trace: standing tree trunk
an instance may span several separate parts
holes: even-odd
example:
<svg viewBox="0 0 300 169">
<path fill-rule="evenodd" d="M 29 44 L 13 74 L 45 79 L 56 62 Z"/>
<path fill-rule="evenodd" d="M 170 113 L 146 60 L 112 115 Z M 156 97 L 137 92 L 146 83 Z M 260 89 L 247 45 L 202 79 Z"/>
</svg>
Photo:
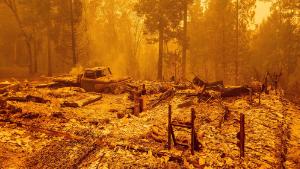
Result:
<svg viewBox="0 0 300 169">
<path fill-rule="evenodd" d="M 76 49 L 76 43 L 75 36 L 74 23 L 73 8 L 73 0 L 69 0 L 70 2 L 70 20 L 71 28 L 72 44 L 72 50 L 73 62 L 73 66 L 76 66 L 77 62 Z"/>
<path fill-rule="evenodd" d="M 183 32 L 184 36 L 183 34 L 182 50 L 182 79 L 185 79 L 186 77 L 186 63 L 187 47 L 187 5 L 188 7 L 187 1 L 184 1 L 184 25 Z"/>
<path fill-rule="evenodd" d="M 164 33 L 163 28 L 164 27 L 160 26 L 159 35 L 159 51 L 158 66 L 158 80 L 162 80 L 163 76 L 163 49 L 164 51 L 163 46 L 163 40 L 164 42 L 163 37 L 164 36 L 163 33 Z"/>
<path fill-rule="evenodd" d="M 226 78 L 226 58 L 225 53 L 226 53 L 225 49 L 226 51 L 225 44 L 225 16 L 224 18 L 225 12 L 225 8 L 222 14 L 222 59 L 223 75 L 223 80 L 227 79 Z"/>
<path fill-rule="evenodd" d="M 161 2 L 162 4 L 161 0 L 160 1 L 160 7 L 159 14 L 160 12 L 159 28 L 159 50 L 158 67 L 158 74 L 157 78 L 158 80 L 162 80 L 163 78 L 163 50 L 164 34 L 163 17 L 162 15 L 163 13 L 161 7 L 162 9 L 161 5 L 162 7 Z"/>
<path fill-rule="evenodd" d="M 50 12 L 51 6 L 50 8 L 50 3 L 48 0 L 48 9 L 47 24 L 47 47 L 48 63 L 48 76 L 52 76 L 52 62 L 51 47 L 52 46 L 51 43 L 51 33 L 50 31 L 51 27 L 50 16 Z"/>
<path fill-rule="evenodd" d="M 239 0 L 236 0 L 236 51 L 235 66 L 235 83 L 237 86 L 238 82 L 238 78 L 239 64 L 238 60 L 239 58 Z"/>
<path fill-rule="evenodd" d="M 16 20 L 21 31 L 22 36 L 24 37 L 26 46 L 28 51 L 29 59 L 29 63 L 28 65 L 29 69 L 29 73 L 33 73 L 32 62 L 33 64 L 32 58 L 33 60 L 31 44 L 31 39 L 29 35 L 27 34 L 26 33 L 25 29 L 21 21 L 16 4 L 17 3 L 13 0 L 4 0 L 4 2 L 8 7 L 11 11 L 15 17 Z"/>
</svg>

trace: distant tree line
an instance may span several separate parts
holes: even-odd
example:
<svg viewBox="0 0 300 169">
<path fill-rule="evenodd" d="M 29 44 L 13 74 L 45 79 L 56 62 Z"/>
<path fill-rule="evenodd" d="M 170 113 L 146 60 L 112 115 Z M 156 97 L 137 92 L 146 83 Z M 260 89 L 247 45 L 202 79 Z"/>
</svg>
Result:
<svg viewBox="0 0 300 169">
<path fill-rule="evenodd" d="M 20 32 L 19 36 L 21 36 L 25 44 L 27 60 L 28 69 L 30 73 L 38 73 L 47 67 L 47 74 L 51 76 L 53 72 L 53 67 L 58 67 L 60 68 L 54 70 L 67 70 L 70 65 L 76 65 L 78 62 L 78 57 L 79 53 L 75 52 L 79 49 L 76 45 L 76 39 L 80 31 L 82 31 L 77 28 L 81 20 L 82 9 L 80 0 L 65 0 L 67 1 L 56 0 L 0 0 L 1 4 L 6 6 L 12 14 L 13 18 L 16 22 Z"/>
<path fill-rule="evenodd" d="M 204 5 L 199 1 L 190 1 L 184 0 L 175 2 L 171 0 L 159 0 L 155 1 L 147 0 L 139 0 L 136 6 L 136 10 L 139 16 L 143 17 L 145 26 L 145 33 L 150 34 L 152 39 L 151 43 L 159 42 L 158 70 L 158 79 L 162 78 L 169 69 L 176 69 L 178 65 L 183 73 L 186 65 L 182 64 L 185 59 L 184 53 L 178 52 L 184 50 L 183 39 L 186 39 L 188 53 L 187 70 L 189 75 L 197 75 L 208 81 L 219 80 L 223 80 L 228 84 L 244 84 L 252 80 L 257 80 L 262 81 L 267 72 L 282 72 L 282 86 L 285 88 L 295 88 L 299 86 L 300 78 L 299 70 L 300 56 L 299 52 L 300 2 L 296 0 L 286 0 L 268 1 L 273 3 L 271 10 L 271 15 L 260 25 L 256 25 L 254 20 L 256 4 L 257 0 L 210 0 Z M 183 21 L 186 8 L 188 10 L 187 37 L 185 37 Z M 168 60 L 180 60 L 178 64 L 168 64 Z M 172 46 L 174 52 L 168 51 L 168 43 L 176 44 Z M 161 73 L 164 66 L 165 73 Z M 167 49 L 163 50 L 163 44 Z M 172 75 L 177 73 L 173 71 Z M 187 8 L 184 7 L 188 4 Z"/>
<path fill-rule="evenodd" d="M 300 24 L 299 18 L 300 4 L 297 0 L 265 0 L 273 3 L 270 16 L 264 20 L 262 24 L 258 25 L 254 22 L 255 11 L 257 0 L 209 0 L 205 2 L 198 0 L 69 0 L 64 1 L 58 0 L 0 0 L 8 8 L 18 25 L 20 34 L 16 35 L 23 37 L 24 45 L 27 49 L 29 71 L 38 72 L 46 63 L 49 75 L 59 70 L 63 72 L 77 65 L 97 66 L 102 65 L 111 66 L 117 74 L 126 74 L 136 78 L 149 79 L 168 80 L 172 78 L 178 80 L 189 79 L 195 75 L 207 81 L 224 80 L 226 84 L 243 84 L 253 80 L 262 80 L 267 72 L 283 72 L 282 85 L 286 88 L 298 88 L 300 80 L 299 58 Z"/>
</svg>

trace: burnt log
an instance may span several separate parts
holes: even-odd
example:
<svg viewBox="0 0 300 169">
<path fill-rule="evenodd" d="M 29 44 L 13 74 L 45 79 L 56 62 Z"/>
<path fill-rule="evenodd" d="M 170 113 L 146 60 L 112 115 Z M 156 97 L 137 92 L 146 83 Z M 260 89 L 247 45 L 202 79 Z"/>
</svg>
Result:
<svg viewBox="0 0 300 169">
<path fill-rule="evenodd" d="M 225 88 L 222 90 L 221 97 L 235 97 L 245 95 L 250 94 L 250 90 L 248 88 L 244 86 L 239 86 L 241 87 L 237 87 Z"/>
<path fill-rule="evenodd" d="M 224 83 L 223 81 L 207 82 L 206 82 L 202 80 L 198 77 L 196 76 L 193 80 L 193 84 L 197 86 L 204 87 L 204 90 L 214 90 L 221 91 L 224 87 Z"/>
<path fill-rule="evenodd" d="M 26 100 L 33 102 L 40 103 L 47 103 L 51 101 L 44 99 L 41 97 L 34 96 L 28 95 L 26 96 Z"/>
<path fill-rule="evenodd" d="M 208 90 L 212 90 L 221 91 L 224 87 L 224 82 L 222 81 L 215 81 L 217 82 L 213 82 L 207 83 L 205 85 L 205 89 Z"/>
<path fill-rule="evenodd" d="M 5 100 L 10 101 L 25 102 L 29 102 L 42 103 L 44 104 L 50 102 L 49 100 L 43 99 L 45 98 L 29 95 L 28 95 L 24 97 L 12 96 L 14 97 L 9 97 Z"/>
</svg>

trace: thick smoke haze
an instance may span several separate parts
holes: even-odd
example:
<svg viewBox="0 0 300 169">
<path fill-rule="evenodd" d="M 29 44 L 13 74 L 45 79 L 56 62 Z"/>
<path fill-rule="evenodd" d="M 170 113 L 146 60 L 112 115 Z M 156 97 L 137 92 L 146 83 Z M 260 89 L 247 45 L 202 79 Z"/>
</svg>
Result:
<svg viewBox="0 0 300 169">
<path fill-rule="evenodd" d="M 1 77 L 25 77 L 34 74 L 38 76 L 43 75 L 47 76 L 68 73 L 72 68 L 80 66 L 84 67 L 105 66 L 110 66 L 114 74 L 122 76 L 127 75 L 137 79 L 157 80 L 160 68 L 163 81 L 174 77 L 178 80 L 189 79 L 196 75 L 207 81 L 224 80 L 226 84 L 239 85 L 255 80 L 262 81 L 266 73 L 282 72 L 281 80 L 281 86 L 291 91 L 298 90 L 299 78 L 299 10 L 296 1 L 264 1 L 248 0 L 239 2 L 231 0 L 221 1 L 213 0 L 205 1 L 188 1 L 187 7 L 186 42 L 185 41 L 184 9 L 181 1 L 164 1 L 162 6 L 163 12 L 159 10 L 159 3 L 145 0 L 83 0 L 63 1 L 49 0 L 49 2 L 32 0 L 28 1 L 14 1 L 15 6 L 11 7 L 7 1 L 1 1 L 0 6 L 0 57 Z M 160 42 L 159 19 L 162 19 L 162 29 L 164 34 Z M 163 55 L 158 55 L 161 48 Z M 185 50 L 187 57 L 182 57 Z"/>
</svg>

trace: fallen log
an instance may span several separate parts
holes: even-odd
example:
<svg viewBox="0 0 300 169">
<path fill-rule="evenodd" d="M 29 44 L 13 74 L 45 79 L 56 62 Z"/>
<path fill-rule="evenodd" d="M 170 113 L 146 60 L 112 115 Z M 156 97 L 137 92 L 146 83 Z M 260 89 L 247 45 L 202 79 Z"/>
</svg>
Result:
<svg viewBox="0 0 300 169">
<path fill-rule="evenodd" d="M 28 101 L 39 103 L 47 103 L 51 101 L 45 99 L 44 98 L 35 96 L 27 95 L 26 98 Z"/>
<path fill-rule="evenodd" d="M 9 97 L 5 100 L 10 101 L 24 102 L 28 102 L 43 103 L 47 103 L 51 101 L 44 99 L 45 98 L 29 95 L 28 95 L 24 97 L 15 96 Z"/>
<path fill-rule="evenodd" d="M 205 90 L 212 90 L 221 91 L 224 87 L 224 82 L 222 81 L 215 81 L 217 82 L 205 83 Z"/>
<path fill-rule="evenodd" d="M 222 90 L 221 97 L 235 97 L 245 95 L 250 93 L 250 91 L 247 87 L 241 86 L 239 87 L 235 87 L 225 88 Z"/>
<path fill-rule="evenodd" d="M 224 82 L 222 81 L 210 82 L 206 82 L 202 80 L 198 77 L 196 76 L 193 80 L 193 84 L 197 86 L 205 88 L 203 89 L 206 90 L 212 90 L 221 91 L 224 87 Z"/>
</svg>

